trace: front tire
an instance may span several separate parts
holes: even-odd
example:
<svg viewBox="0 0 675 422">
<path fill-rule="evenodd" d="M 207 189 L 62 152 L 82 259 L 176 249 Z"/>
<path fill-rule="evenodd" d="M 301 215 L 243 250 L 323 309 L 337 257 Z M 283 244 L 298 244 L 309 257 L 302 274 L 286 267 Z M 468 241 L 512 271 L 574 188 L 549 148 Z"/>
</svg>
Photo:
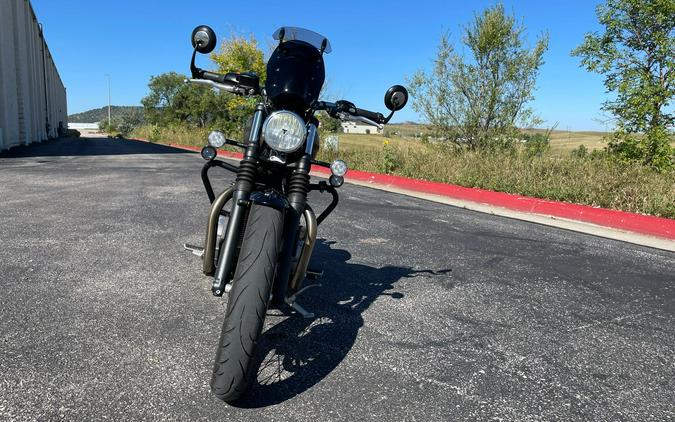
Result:
<svg viewBox="0 0 675 422">
<path fill-rule="evenodd" d="M 276 268 L 282 235 L 283 221 L 283 213 L 274 208 L 252 204 L 249 215 L 234 277 L 232 289 L 229 294 L 226 314 L 218 346 L 211 383 L 211 390 L 221 400 L 231 402 L 239 399 L 246 390 L 251 377 L 249 365 L 254 353 L 256 344 L 262 330 Z"/>
</svg>

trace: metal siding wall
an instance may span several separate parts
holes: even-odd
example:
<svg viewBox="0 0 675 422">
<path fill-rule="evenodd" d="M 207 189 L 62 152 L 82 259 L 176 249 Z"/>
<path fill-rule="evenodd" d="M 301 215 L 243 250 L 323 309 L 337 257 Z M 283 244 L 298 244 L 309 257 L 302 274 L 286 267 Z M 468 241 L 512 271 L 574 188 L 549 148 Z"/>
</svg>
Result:
<svg viewBox="0 0 675 422">
<path fill-rule="evenodd" d="M 14 0 L 10 1 L 0 1 L 0 42 L 0 82 L 2 86 L 3 95 L 0 98 L 0 125 L 3 135 L 2 144 L 0 144 L 0 150 L 18 143 L 18 121 L 16 115 L 16 76 L 14 53 L 14 31 L 15 23 L 13 15 L 15 7 Z"/>
<path fill-rule="evenodd" d="M 6 149 L 12 146 L 40 141 L 58 136 L 59 123 L 67 129 L 67 115 L 66 92 L 46 43 L 43 39 L 40 27 L 29 0 L 0 0 L 0 150 Z M 45 77 L 47 85 L 45 94 Z"/>
</svg>

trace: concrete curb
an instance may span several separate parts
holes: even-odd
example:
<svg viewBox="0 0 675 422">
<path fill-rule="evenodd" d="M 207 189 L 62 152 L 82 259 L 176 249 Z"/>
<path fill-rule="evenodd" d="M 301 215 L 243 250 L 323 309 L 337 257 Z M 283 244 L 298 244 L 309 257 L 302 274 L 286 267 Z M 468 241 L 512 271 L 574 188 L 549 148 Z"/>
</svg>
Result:
<svg viewBox="0 0 675 422">
<path fill-rule="evenodd" d="M 675 251 L 675 220 L 640 214 L 576 204 L 541 199 L 506 193 L 402 177 L 355 170 L 350 170 L 345 179 L 349 183 L 417 197 L 477 211 L 549 225 L 662 249 Z M 243 154 L 226 151 L 218 151 L 219 156 L 232 159 L 241 159 Z M 315 166 L 311 172 L 321 175 L 329 175 L 330 170 Z M 198 152 L 200 148 L 170 144 L 171 147 Z"/>
</svg>

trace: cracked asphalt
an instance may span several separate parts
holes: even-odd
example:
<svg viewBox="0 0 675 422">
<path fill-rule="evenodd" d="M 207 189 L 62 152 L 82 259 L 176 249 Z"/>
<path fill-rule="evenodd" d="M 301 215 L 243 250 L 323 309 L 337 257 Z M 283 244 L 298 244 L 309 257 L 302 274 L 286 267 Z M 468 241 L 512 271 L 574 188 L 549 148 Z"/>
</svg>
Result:
<svg viewBox="0 0 675 422">
<path fill-rule="evenodd" d="M 667 252 L 472 211 L 352 185 L 342 187 L 340 207 L 322 224 L 312 265 L 327 271 L 320 288 L 310 289 L 299 301 L 318 316 L 312 321 L 275 314 L 268 316 L 256 359 L 257 381 L 246 400 L 234 408 L 217 400 L 209 392 L 208 384 L 226 301 L 211 296 L 209 279 L 201 274 L 200 259 L 182 250 L 182 243 L 202 243 L 209 204 L 200 181 L 201 160 L 197 155 L 154 144 L 96 138 L 57 140 L 0 154 L 0 420 L 192 420 L 283 421 L 383 420 L 388 421 L 493 420 L 675 420 L 675 254 Z M 318 193 L 310 196 L 316 210 L 328 201 Z M 221 187 L 233 179 L 223 171 Z"/>
</svg>

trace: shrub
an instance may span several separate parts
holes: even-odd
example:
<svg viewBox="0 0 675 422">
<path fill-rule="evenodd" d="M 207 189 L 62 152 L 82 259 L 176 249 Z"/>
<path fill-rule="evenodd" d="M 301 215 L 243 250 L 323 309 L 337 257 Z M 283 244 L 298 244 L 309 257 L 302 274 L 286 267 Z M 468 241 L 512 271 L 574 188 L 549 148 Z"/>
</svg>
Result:
<svg viewBox="0 0 675 422">
<path fill-rule="evenodd" d="M 101 132 L 110 133 L 115 131 L 116 130 L 115 123 L 114 121 L 110 122 L 106 119 L 99 122 L 99 131 Z"/>
<path fill-rule="evenodd" d="M 391 145 L 389 140 L 384 140 L 383 143 L 382 157 L 380 171 L 387 174 L 391 174 L 401 166 L 401 158 L 399 152 L 396 148 Z"/>
<path fill-rule="evenodd" d="M 148 138 L 151 142 L 156 142 L 160 139 L 161 133 L 160 127 L 154 124 L 151 128 L 150 134 Z"/>
<path fill-rule="evenodd" d="M 541 133 L 536 133 L 532 134 L 524 134 L 525 144 L 525 151 L 528 156 L 540 156 L 544 153 L 550 151 L 550 145 L 549 136 Z"/>
<path fill-rule="evenodd" d="M 675 160 L 675 150 L 669 145 L 671 138 L 667 130 L 657 127 L 647 132 L 644 136 L 639 137 L 634 134 L 618 131 L 611 135 L 607 149 L 608 152 L 624 162 L 636 162 L 644 164 L 658 170 L 665 170 L 673 167 Z"/>
<path fill-rule="evenodd" d="M 132 125 L 128 122 L 122 122 L 117 125 L 117 130 L 119 135 L 123 137 L 128 137 L 134 129 L 134 126 Z"/>
<path fill-rule="evenodd" d="M 579 158 L 586 158 L 588 154 L 588 150 L 586 146 L 582 144 L 579 147 L 571 151 L 571 153 L 572 157 Z"/>
</svg>

